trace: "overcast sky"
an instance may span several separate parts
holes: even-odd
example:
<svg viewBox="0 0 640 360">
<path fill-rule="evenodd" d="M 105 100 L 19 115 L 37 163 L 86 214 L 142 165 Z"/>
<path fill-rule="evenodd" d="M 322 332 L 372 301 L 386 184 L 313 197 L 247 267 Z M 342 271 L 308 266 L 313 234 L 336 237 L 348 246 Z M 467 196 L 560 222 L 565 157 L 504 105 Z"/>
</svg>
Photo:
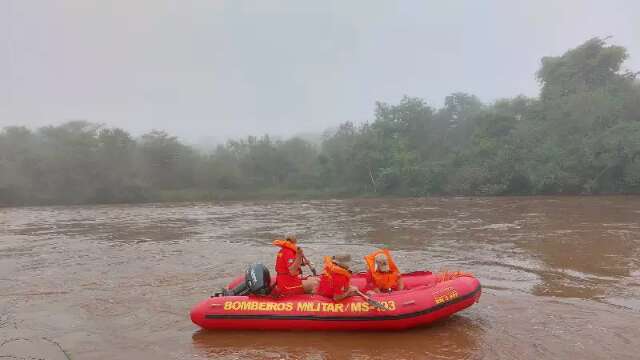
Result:
<svg viewBox="0 0 640 360">
<path fill-rule="evenodd" d="M 338 0 L 244 1 L 128 0 L 116 1 L 60 0 L 56 1 L 0 0 L 0 126 L 23 125 L 35 127 L 79 119 L 125 128 L 137 135 L 153 129 L 162 129 L 194 142 L 209 136 L 217 139 L 263 133 L 286 136 L 303 132 L 318 132 L 348 120 L 358 122 L 372 119 L 375 101 L 396 102 L 405 94 L 422 98 L 438 108 L 446 95 L 457 90 L 475 94 L 486 102 L 522 94 L 535 96 L 539 89 L 534 77 L 541 57 L 558 55 L 594 36 L 613 36 L 609 42 L 626 46 L 631 56 L 625 67 L 640 71 L 640 1 L 516 0 L 494 1 L 352 1 Z"/>
</svg>

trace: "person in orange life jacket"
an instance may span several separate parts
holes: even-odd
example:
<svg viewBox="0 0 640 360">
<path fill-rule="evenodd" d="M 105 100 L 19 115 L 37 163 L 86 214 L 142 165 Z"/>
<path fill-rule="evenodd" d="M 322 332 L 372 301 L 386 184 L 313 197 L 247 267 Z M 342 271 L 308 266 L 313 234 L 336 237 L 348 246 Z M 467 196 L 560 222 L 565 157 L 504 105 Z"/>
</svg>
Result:
<svg viewBox="0 0 640 360">
<path fill-rule="evenodd" d="M 364 257 L 368 269 L 367 276 L 367 285 L 368 293 L 390 292 L 404 289 L 404 284 L 401 275 L 401 273 L 392 258 L 390 252 L 386 249 L 378 250 Z"/>
<path fill-rule="evenodd" d="M 280 239 L 274 241 L 272 244 L 281 248 L 276 257 L 275 269 L 277 274 L 276 283 L 277 293 L 283 296 L 294 295 L 298 294 L 311 293 L 316 285 L 317 279 L 310 278 L 303 280 L 301 278 L 301 266 L 304 265 L 304 254 L 302 248 L 297 246 L 297 239 L 295 235 L 291 234 L 287 234 L 284 240 Z"/>
<path fill-rule="evenodd" d="M 352 258 L 348 255 L 336 255 L 332 257 L 325 257 L 324 264 L 324 271 L 320 279 L 317 290 L 317 294 L 333 299 L 335 301 L 339 301 L 347 297 L 352 296 L 357 294 L 358 289 L 350 284 L 351 272 L 349 269 L 349 264 Z"/>
</svg>

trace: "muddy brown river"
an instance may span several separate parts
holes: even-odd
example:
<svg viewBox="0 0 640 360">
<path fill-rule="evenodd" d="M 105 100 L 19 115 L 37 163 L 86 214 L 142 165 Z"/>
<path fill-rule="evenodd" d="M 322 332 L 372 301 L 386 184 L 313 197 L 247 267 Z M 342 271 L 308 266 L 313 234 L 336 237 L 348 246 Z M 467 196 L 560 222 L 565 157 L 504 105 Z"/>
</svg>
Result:
<svg viewBox="0 0 640 360">
<path fill-rule="evenodd" d="M 380 199 L 309 201 L 200 203 L 14 208 L 0 209 L 0 358 L 91 359 L 525 359 L 640 359 L 640 197 L 614 197 L 547 197 Z M 189 320 L 189 309 L 245 269 L 248 263 L 263 262 L 272 267 L 277 249 L 270 244 L 274 236 L 294 231 L 310 260 L 320 264 L 323 255 L 344 251 L 360 258 L 377 247 L 389 246 L 402 270 L 461 270 L 473 272 L 484 286 L 480 303 L 446 320 L 427 327 L 401 332 L 366 333 L 201 331 Z"/>
</svg>

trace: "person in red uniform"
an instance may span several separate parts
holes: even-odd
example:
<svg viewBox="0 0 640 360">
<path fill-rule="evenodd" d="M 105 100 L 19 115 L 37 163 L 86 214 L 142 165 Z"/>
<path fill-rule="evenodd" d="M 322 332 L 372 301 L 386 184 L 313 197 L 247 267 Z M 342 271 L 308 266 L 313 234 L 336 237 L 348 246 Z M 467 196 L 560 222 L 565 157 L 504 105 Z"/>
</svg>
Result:
<svg viewBox="0 0 640 360">
<path fill-rule="evenodd" d="M 281 248 L 276 257 L 275 269 L 277 274 L 276 281 L 276 293 L 282 296 L 287 296 L 312 292 L 316 282 L 313 278 L 303 280 L 301 277 L 301 266 L 304 265 L 304 254 L 302 248 L 297 246 L 297 238 L 292 234 L 287 234 L 284 240 L 280 239 L 274 241 L 272 244 Z"/>
<path fill-rule="evenodd" d="M 396 291 L 404 289 L 404 285 L 400 271 L 394 261 L 389 250 L 385 249 L 380 249 L 364 257 L 367 268 L 367 284 L 366 288 L 368 293 L 375 293 Z"/>
<path fill-rule="evenodd" d="M 324 271 L 320 279 L 317 290 L 317 294 L 333 299 L 335 301 L 339 301 L 347 297 L 352 296 L 357 294 L 357 288 L 351 285 L 350 284 L 351 272 L 349 269 L 349 265 L 351 258 L 349 255 L 336 255 L 332 257 L 325 257 L 324 264 Z"/>
</svg>

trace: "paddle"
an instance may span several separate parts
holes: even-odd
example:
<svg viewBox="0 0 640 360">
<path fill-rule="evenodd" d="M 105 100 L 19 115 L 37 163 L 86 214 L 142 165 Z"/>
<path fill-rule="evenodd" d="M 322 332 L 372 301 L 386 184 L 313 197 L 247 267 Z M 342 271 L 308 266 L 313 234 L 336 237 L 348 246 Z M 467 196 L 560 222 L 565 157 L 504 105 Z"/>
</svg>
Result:
<svg viewBox="0 0 640 360">
<path fill-rule="evenodd" d="M 377 308 L 381 310 L 389 310 L 386 306 L 386 305 L 380 302 L 375 300 L 369 296 L 363 293 L 359 290 L 357 290 L 357 294 L 365 299 L 368 303 Z"/>
<path fill-rule="evenodd" d="M 317 272 L 312 263 L 303 255 L 302 257 L 303 261 L 304 264 L 309 267 L 309 268 L 314 276 L 317 276 Z"/>
</svg>

